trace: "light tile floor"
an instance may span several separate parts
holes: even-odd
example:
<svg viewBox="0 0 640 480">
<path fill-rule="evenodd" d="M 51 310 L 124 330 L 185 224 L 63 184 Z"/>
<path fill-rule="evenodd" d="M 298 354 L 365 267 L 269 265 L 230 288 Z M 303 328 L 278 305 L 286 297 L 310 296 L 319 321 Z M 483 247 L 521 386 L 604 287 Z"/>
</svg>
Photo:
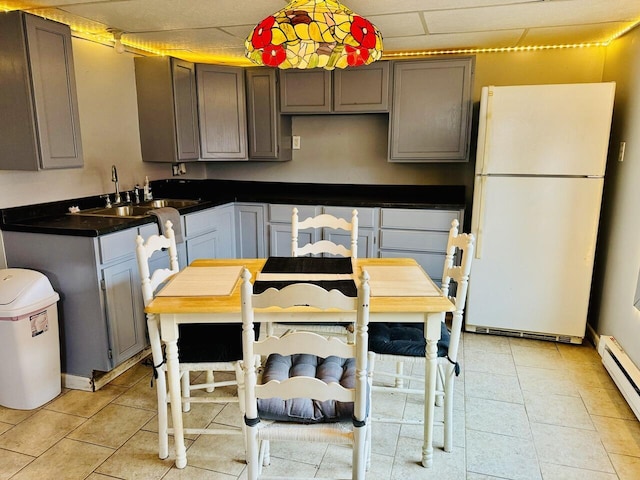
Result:
<svg viewBox="0 0 640 480">
<path fill-rule="evenodd" d="M 456 384 L 454 451 L 450 453 L 443 452 L 443 427 L 435 426 L 435 452 L 433 469 L 420 467 L 421 427 L 374 423 L 372 464 L 367 478 L 373 480 L 410 480 L 414 479 L 467 480 L 507 479 L 520 480 L 635 480 L 640 478 L 640 425 L 606 373 L 594 348 L 520 339 L 464 333 L 461 351 L 463 371 Z M 189 465 L 184 470 L 175 469 L 172 451 L 166 460 L 158 459 L 154 388 L 150 387 L 151 369 L 141 363 L 95 393 L 69 390 L 38 410 L 23 411 L 0 408 L 0 480 L 36 480 L 59 479 L 230 480 L 246 478 L 241 436 L 192 436 L 187 440 Z M 269 474 L 289 476 L 313 475 L 320 477 L 349 474 L 350 450 L 345 447 L 317 445 L 273 444 Z M 236 425 L 240 422 L 237 404 L 215 405 L 194 404 L 185 421 L 193 427 L 212 424 Z M 422 407 L 418 398 L 397 394 L 374 393 L 374 409 L 381 415 L 421 416 Z M 377 362 L 376 369 L 393 367 Z"/>
</svg>

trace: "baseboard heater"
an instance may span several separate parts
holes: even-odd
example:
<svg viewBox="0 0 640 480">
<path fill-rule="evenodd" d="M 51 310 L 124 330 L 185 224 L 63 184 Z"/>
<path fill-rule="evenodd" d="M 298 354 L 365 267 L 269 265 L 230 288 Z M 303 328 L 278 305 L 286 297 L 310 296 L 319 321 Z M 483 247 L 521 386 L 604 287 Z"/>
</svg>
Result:
<svg viewBox="0 0 640 480">
<path fill-rule="evenodd" d="M 638 419 L 640 420 L 640 370 L 625 353 L 614 337 L 601 335 L 598 345 L 598 351 L 602 359 L 603 364 Z"/>
<path fill-rule="evenodd" d="M 540 333 L 523 331 L 471 325 L 466 325 L 465 330 L 471 332 L 493 335 L 532 339 L 537 340 L 550 341 L 562 343 L 566 343 L 581 344 L 584 338 L 580 337 L 575 337 L 567 335 L 561 335 Z"/>
</svg>

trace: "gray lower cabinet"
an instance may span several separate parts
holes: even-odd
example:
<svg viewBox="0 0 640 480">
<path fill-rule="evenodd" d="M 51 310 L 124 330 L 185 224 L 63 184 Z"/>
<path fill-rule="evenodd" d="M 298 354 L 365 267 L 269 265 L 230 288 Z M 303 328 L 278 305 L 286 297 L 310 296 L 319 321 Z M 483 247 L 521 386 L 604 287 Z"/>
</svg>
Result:
<svg viewBox="0 0 640 480">
<path fill-rule="evenodd" d="M 170 57 L 134 57 L 141 147 L 143 161 L 152 162 L 169 162 L 174 163 L 199 159 L 199 131 L 197 111 L 197 96 L 194 64 Z"/>
<path fill-rule="evenodd" d="M 462 226 L 464 214 L 464 210 L 410 209 L 391 208 L 380 208 L 380 239 L 379 252 L 381 258 L 396 258 L 409 257 L 414 258 L 437 284 L 441 282 L 447 243 L 452 220 L 457 219 Z"/>
<path fill-rule="evenodd" d="M 295 206 L 298 210 L 298 215 L 300 220 L 323 213 L 327 213 L 351 222 L 353 207 L 295 205 L 277 204 L 270 204 L 269 209 L 269 250 L 271 256 L 291 256 L 291 222 L 292 210 Z M 369 207 L 358 207 L 359 224 L 358 233 L 358 257 L 377 257 L 376 240 L 378 209 Z M 327 239 L 349 248 L 351 240 L 350 233 L 341 230 L 323 229 L 322 231 L 314 230 L 299 231 L 298 240 L 299 245 L 316 242 L 322 239 Z"/>
<path fill-rule="evenodd" d="M 248 132 L 249 158 L 257 160 L 270 160 L 287 161 L 292 159 L 291 139 L 292 129 L 292 116 L 280 115 L 279 104 L 279 92 L 277 84 L 277 73 L 275 69 L 262 67 L 246 69 L 247 128 Z"/>
<path fill-rule="evenodd" d="M 183 216 L 184 232 L 186 251 L 187 265 L 199 258 L 235 258 L 235 237 L 234 233 L 235 217 L 233 204 L 225 205 L 189 214 Z"/>
<path fill-rule="evenodd" d="M 470 138 L 474 57 L 461 57 L 459 58 L 413 61 L 396 61 L 393 65 L 393 107 L 391 111 L 389 143 L 389 161 L 406 162 L 439 162 L 468 161 Z"/>
<path fill-rule="evenodd" d="M 363 207 L 358 207 L 358 225 L 357 252 L 359 258 L 368 258 L 377 257 L 377 232 L 379 212 L 379 208 Z M 342 230 L 325 229 L 323 232 L 323 238 L 333 241 L 334 243 L 341 244 L 348 248 L 351 241 L 350 233 Z M 336 217 L 351 221 L 352 215 L 353 207 L 342 207 L 328 206 L 322 208 L 322 213 L 330 214 Z"/>
<path fill-rule="evenodd" d="M 200 135 L 200 143 L 201 159 L 208 160 L 248 160 L 245 85 L 244 69 L 236 67 L 230 67 L 202 64 L 196 64 L 196 73 Z"/>
<path fill-rule="evenodd" d="M 152 223 L 97 237 L 83 237 L 4 231 L 3 235 L 8 266 L 12 268 L 25 268 L 39 271 L 46 275 L 61 298 L 58 307 L 60 317 L 62 369 L 66 374 L 93 379 L 96 372 L 110 371 L 148 346 L 145 317 L 135 249 L 137 234 L 145 238 L 158 233 L 158 224 Z M 184 242 L 178 245 L 180 267 L 198 258 L 233 258 L 235 254 L 234 241 L 234 204 L 229 204 L 181 216 Z M 167 267 L 167 252 L 157 252 L 150 259 L 151 269 Z"/>
<path fill-rule="evenodd" d="M 83 158 L 70 28 L 66 25 L 18 11 L 0 13 L 0 63 L 2 67 L 0 80 L 0 170 L 26 170 L 57 169 L 83 166 Z"/>
<path fill-rule="evenodd" d="M 3 232 L 7 262 L 10 267 L 33 269 L 41 272 L 47 276 L 56 292 L 60 294 L 58 309 L 60 317 L 62 370 L 66 374 L 93 379 L 96 372 L 107 372 L 145 348 L 147 344 L 146 325 L 135 253 L 135 239 L 139 232 L 145 237 L 158 231 L 155 223 L 138 228 L 133 228 L 98 237 L 83 237 L 17 232 Z"/>
<path fill-rule="evenodd" d="M 275 204 L 268 205 L 269 239 L 269 252 L 270 256 L 282 256 L 286 257 L 291 256 L 292 249 L 291 240 L 291 232 L 292 210 L 295 206 L 298 210 L 298 215 L 300 220 L 315 216 L 322 212 L 320 207 L 309 205 Z M 299 245 L 304 245 L 308 243 L 314 243 L 321 239 L 320 232 L 313 230 L 307 231 L 300 231 L 298 238 Z"/>
<path fill-rule="evenodd" d="M 267 207 L 265 204 L 236 202 L 235 207 L 236 225 L 236 246 L 237 258 L 262 258 L 267 257 L 265 225 L 265 215 Z"/>
</svg>

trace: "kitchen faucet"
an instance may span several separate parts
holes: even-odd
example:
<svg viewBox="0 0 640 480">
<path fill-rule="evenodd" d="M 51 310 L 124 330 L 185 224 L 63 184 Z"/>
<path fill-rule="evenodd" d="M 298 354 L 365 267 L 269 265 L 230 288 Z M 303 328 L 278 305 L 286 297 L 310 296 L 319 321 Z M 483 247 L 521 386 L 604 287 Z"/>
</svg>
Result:
<svg viewBox="0 0 640 480">
<path fill-rule="evenodd" d="M 121 203 L 121 196 L 120 198 L 118 179 L 117 170 L 115 165 L 112 165 L 112 179 L 111 179 L 115 184 L 115 194 L 114 203 L 117 204 Z"/>
</svg>

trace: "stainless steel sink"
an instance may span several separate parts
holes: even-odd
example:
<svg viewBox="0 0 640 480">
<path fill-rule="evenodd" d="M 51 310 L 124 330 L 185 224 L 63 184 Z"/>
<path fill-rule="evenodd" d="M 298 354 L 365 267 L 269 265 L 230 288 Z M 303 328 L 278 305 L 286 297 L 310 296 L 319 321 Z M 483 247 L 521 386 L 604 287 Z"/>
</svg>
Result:
<svg viewBox="0 0 640 480">
<path fill-rule="evenodd" d="M 71 215 L 91 216 L 112 217 L 141 218 L 147 216 L 149 211 L 154 208 L 147 206 L 139 206 L 125 205 L 123 206 L 117 206 L 106 208 L 96 208 L 77 212 Z"/>
<path fill-rule="evenodd" d="M 108 207 L 83 210 L 76 213 L 70 213 L 72 215 L 110 217 L 129 218 L 143 218 L 148 215 L 150 210 L 165 207 L 182 208 L 196 205 L 201 202 L 197 200 L 171 199 L 155 199 L 157 200 L 146 201 L 136 205 L 123 205 Z"/>
<path fill-rule="evenodd" d="M 192 206 L 196 205 L 201 202 L 197 200 L 175 199 L 157 199 L 155 200 L 141 202 L 140 206 L 146 206 L 154 208 L 171 207 L 176 208 L 180 208 Z"/>
</svg>

